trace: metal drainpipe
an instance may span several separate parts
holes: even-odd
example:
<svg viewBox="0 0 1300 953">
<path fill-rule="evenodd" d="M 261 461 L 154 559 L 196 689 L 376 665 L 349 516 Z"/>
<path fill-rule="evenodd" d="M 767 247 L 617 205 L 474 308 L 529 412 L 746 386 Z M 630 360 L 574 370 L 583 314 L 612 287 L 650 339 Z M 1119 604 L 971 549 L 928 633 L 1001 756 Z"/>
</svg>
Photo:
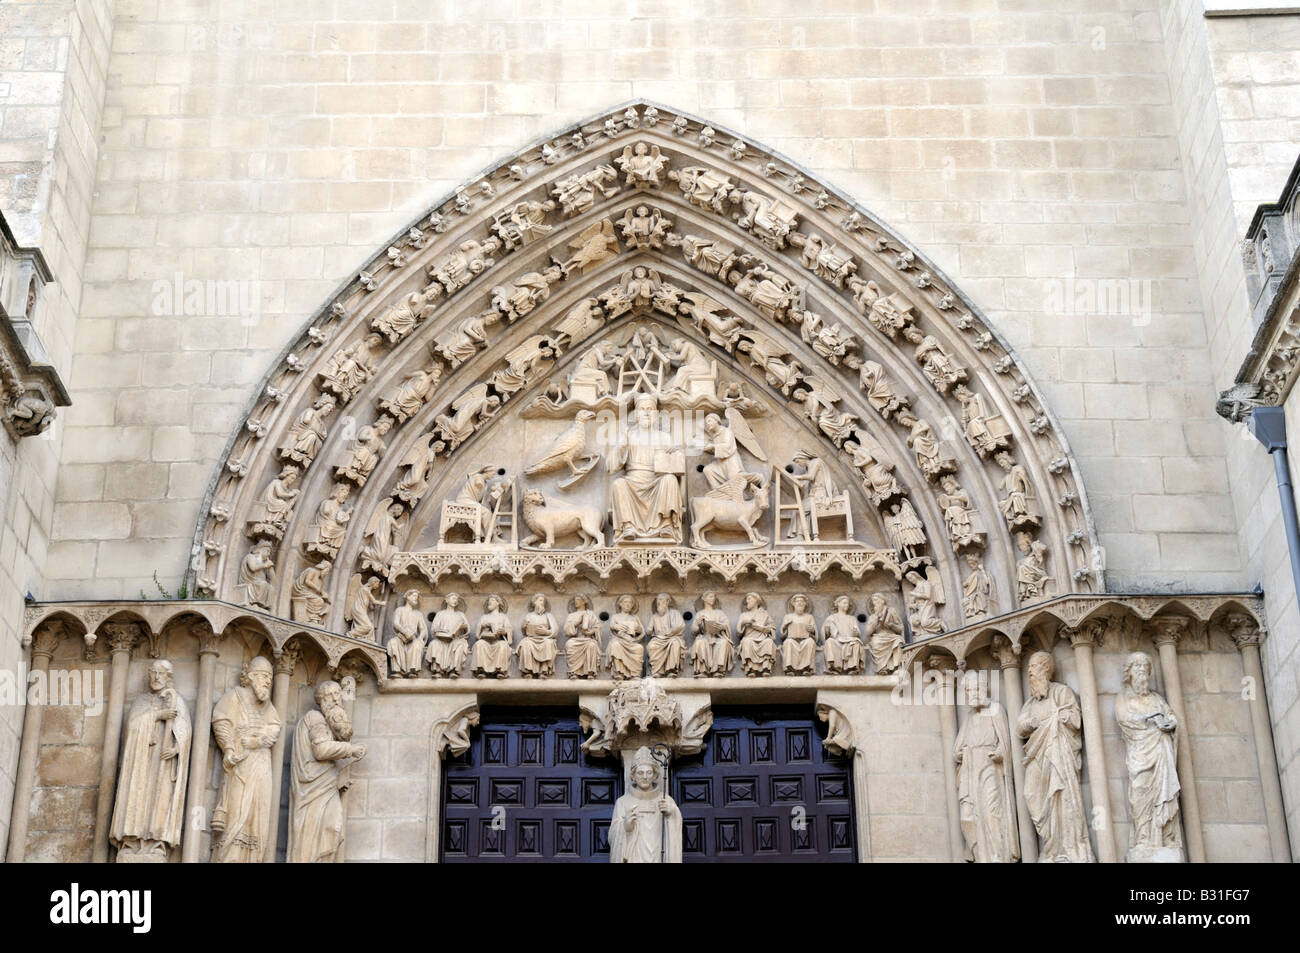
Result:
<svg viewBox="0 0 1300 953">
<path fill-rule="evenodd" d="M 1294 587 L 1298 601 L 1300 601 L 1300 524 L 1297 519 L 1297 511 L 1288 462 L 1285 413 L 1281 406 L 1261 406 L 1253 409 L 1247 420 L 1250 432 L 1267 450 L 1273 459 L 1275 474 L 1283 512 L 1283 523 L 1286 534 Z"/>
</svg>

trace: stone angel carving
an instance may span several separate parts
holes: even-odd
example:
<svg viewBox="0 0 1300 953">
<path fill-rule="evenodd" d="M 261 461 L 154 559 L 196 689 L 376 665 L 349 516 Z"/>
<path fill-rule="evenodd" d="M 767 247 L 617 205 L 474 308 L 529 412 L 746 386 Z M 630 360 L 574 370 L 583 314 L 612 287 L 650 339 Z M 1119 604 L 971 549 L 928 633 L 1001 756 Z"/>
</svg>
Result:
<svg viewBox="0 0 1300 953">
<path fill-rule="evenodd" d="M 624 185 L 635 188 L 646 188 L 659 187 L 662 183 L 661 177 L 668 164 L 668 158 L 663 156 L 659 146 L 642 141 L 624 147 L 621 154 L 614 159 L 624 176 Z"/>
<path fill-rule="evenodd" d="M 375 638 L 376 628 L 373 615 L 375 607 L 381 603 L 380 591 L 382 586 L 382 580 L 375 576 L 364 579 L 360 573 L 351 576 L 346 596 L 344 612 L 345 621 L 349 623 L 348 636 L 369 641 Z"/>
<path fill-rule="evenodd" d="M 405 509 L 389 496 L 376 508 L 364 531 L 361 555 L 361 567 L 387 577 L 389 565 L 397 550 L 397 539 L 404 537 L 408 520 Z"/>
<path fill-rule="evenodd" d="M 946 630 L 942 620 L 938 614 L 938 607 L 944 605 L 946 601 L 940 570 L 934 566 L 926 566 L 923 573 L 917 569 L 906 573 L 905 578 L 912 586 L 908 601 L 909 622 L 914 633 L 927 635 L 941 633 Z"/>
<path fill-rule="evenodd" d="M 438 435 L 432 432 L 423 435 L 415 442 L 400 462 L 398 467 L 405 471 L 395 486 L 395 496 L 412 507 L 424 496 L 428 489 L 432 466 L 437 458 L 446 448 L 446 444 L 441 440 L 437 439 Z"/>
</svg>

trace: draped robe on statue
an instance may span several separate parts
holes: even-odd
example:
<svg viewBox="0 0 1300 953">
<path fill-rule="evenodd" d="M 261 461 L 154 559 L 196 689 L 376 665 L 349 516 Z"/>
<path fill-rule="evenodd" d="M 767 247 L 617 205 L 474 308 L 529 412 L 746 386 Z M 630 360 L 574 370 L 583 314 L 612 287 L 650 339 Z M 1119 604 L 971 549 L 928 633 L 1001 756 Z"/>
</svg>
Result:
<svg viewBox="0 0 1300 953">
<path fill-rule="evenodd" d="M 1079 773 L 1081 765 L 1081 711 L 1072 691 L 1062 683 L 1052 682 L 1045 698 L 1030 698 L 1022 708 L 1018 722 L 1018 731 L 1026 740 L 1024 747 L 1025 771 L 1025 798 L 1035 827 L 1041 839 L 1040 861 L 1090 863 L 1094 860 L 1086 825 L 1087 814 L 1082 796 Z"/>
<path fill-rule="evenodd" d="M 668 435 L 656 430 L 646 430 L 638 426 L 629 428 L 628 441 L 617 458 L 617 463 L 623 467 L 626 475 L 613 481 L 611 488 L 611 500 L 616 536 L 623 536 L 626 529 L 628 538 L 679 540 L 683 508 L 680 487 L 676 476 L 658 471 L 655 465 L 656 455 L 667 448 Z"/>
<path fill-rule="evenodd" d="M 141 695 L 134 700 L 127 718 L 110 839 L 119 849 L 145 847 L 152 842 L 175 847 L 181 839 L 191 736 L 191 722 L 183 701 L 173 688 L 167 688 L 160 692 Z M 175 716 L 164 721 L 157 718 L 157 712 L 165 709 L 175 710 Z"/>
<path fill-rule="evenodd" d="M 278 799 L 272 790 L 272 749 L 260 743 L 265 736 L 273 742 L 281 730 L 281 720 L 272 703 L 258 704 L 250 688 L 240 686 L 220 698 L 213 712 L 212 728 L 223 754 L 233 763 L 233 768 L 223 773 L 221 788 L 213 817 L 214 831 L 221 828 L 214 844 L 212 860 L 216 862 L 265 862 L 274 818 L 278 811 Z"/>
<path fill-rule="evenodd" d="M 351 755 L 353 747 L 349 742 L 337 740 L 322 713 L 313 709 L 303 716 L 294 732 L 291 760 L 290 818 L 286 861 L 292 863 L 332 863 L 343 842 L 345 821 L 340 790 L 347 776 L 346 767 L 339 762 Z"/>
<path fill-rule="evenodd" d="M 653 615 L 651 619 L 651 637 L 648 643 L 648 650 L 652 672 L 655 676 L 680 675 L 686 654 L 686 645 L 684 635 L 686 623 L 683 616 L 678 610 L 670 608 L 664 612 Z"/>
<path fill-rule="evenodd" d="M 610 857 L 612 863 L 660 863 L 662 858 L 663 863 L 680 863 L 682 858 L 682 819 L 680 811 L 672 800 L 668 801 L 670 811 L 666 816 L 660 812 L 661 790 L 642 791 L 635 787 L 617 799 L 609 832 Z M 632 831 L 625 830 L 628 819 L 634 820 Z"/>
<path fill-rule="evenodd" d="M 958 791 L 960 822 L 965 839 L 967 860 L 983 863 L 1010 863 L 1019 858 L 1016 810 L 1012 785 L 1010 737 L 1005 711 L 998 702 L 990 702 L 984 709 L 972 711 L 960 728 L 955 746 L 955 756 L 958 762 Z"/>
<path fill-rule="evenodd" d="M 1180 784 L 1177 774 L 1176 733 L 1161 730 L 1150 718 L 1157 713 L 1171 720 L 1175 718 L 1173 710 L 1163 697 L 1153 692 L 1141 695 L 1125 690 L 1117 697 L 1115 714 L 1125 744 L 1131 829 L 1130 838 L 1130 861 L 1135 850 L 1140 852 L 1158 848 L 1181 848 L 1181 838 L 1178 821 Z"/>
</svg>

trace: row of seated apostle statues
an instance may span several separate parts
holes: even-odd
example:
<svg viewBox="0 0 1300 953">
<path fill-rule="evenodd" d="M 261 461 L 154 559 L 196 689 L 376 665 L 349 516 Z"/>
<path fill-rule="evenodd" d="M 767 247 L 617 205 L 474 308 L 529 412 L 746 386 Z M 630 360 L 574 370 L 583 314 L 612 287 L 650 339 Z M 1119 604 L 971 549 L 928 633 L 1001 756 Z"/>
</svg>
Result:
<svg viewBox="0 0 1300 953">
<path fill-rule="evenodd" d="M 694 610 L 681 611 L 670 593 L 655 595 L 648 625 L 633 594 L 618 595 L 611 613 L 597 613 L 589 596 L 573 595 L 562 623 L 551 611 L 547 595 L 533 594 L 518 632 L 507 612 L 506 598 L 496 593 L 485 597 L 484 610 L 473 628 L 465 614 L 465 602 L 457 592 L 443 595 L 441 608 L 429 618 L 421 609 L 421 592 L 411 588 L 393 614 L 393 636 L 386 644 L 393 678 L 419 678 L 425 665 L 436 679 L 462 676 L 467 660 L 474 678 L 508 678 L 512 660 L 517 658 L 519 675 L 526 678 L 552 678 L 561 649 L 561 634 L 568 678 L 596 679 L 602 666 L 613 679 L 681 676 L 688 664 L 697 678 L 730 676 L 737 662 L 749 677 L 815 674 L 819 649 L 828 675 L 865 673 L 868 653 L 878 674 L 893 672 L 899 667 L 905 639 L 902 619 L 881 594 L 871 595 L 864 628 L 849 595 L 836 596 L 832 612 L 818 625 L 809 597 L 801 592 L 790 596 L 779 624 L 768 610 L 763 596 L 753 591 L 745 595 L 735 627 L 712 590 L 702 593 Z M 602 647 L 602 630 L 607 624 L 609 635 Z"/>
</svg>

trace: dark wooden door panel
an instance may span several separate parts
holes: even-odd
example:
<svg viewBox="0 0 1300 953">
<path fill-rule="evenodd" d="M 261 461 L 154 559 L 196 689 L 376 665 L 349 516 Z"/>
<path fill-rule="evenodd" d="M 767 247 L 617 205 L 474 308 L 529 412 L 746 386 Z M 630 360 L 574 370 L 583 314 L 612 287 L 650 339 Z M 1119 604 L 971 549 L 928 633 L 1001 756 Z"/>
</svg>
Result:
<svg viewBox="0 0 1300 953">
<path fill-rule="evenodd" d="M 462 755 L 444 762 L 441 853 L 442 862 L 608 861 L 608 821 L 623 786 L 617 760 L 591 760 L 581 750 L 582 734 L 575 710 L 484 708 L 480 726 L 472 731 L 470 748 Z"/>
<path fill-rule="evenodd" d="M 683 815 L 683 861 L 789 862 L 793 861 L 852 862 L 856 859 L 850 760 L 829 754 L 824 747 L 810 706 L 746 706 L 714 709 L 714 724 L 703 753 L 674 762 L 673 791 Z"/>
</svg>

